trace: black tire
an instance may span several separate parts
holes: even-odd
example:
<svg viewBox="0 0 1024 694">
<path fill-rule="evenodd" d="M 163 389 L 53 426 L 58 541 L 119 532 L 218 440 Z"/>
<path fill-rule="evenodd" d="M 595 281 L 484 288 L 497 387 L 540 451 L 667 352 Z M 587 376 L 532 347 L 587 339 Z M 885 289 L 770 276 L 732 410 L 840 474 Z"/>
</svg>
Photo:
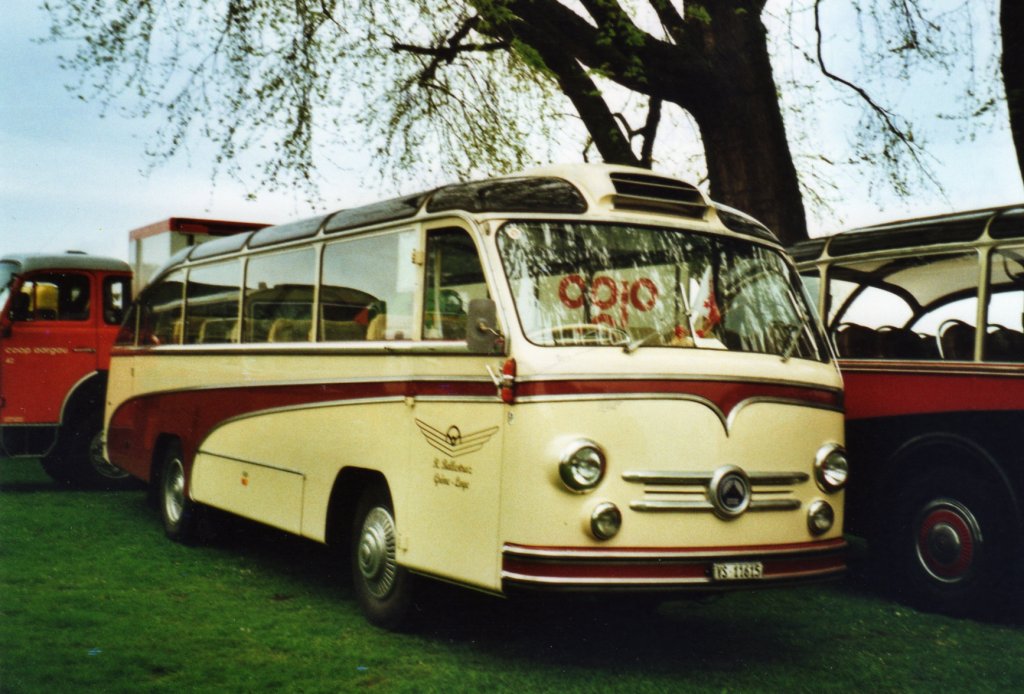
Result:
<svg viewBox="0 0 1024 694">
<path fill-rule="evenodd" d="M 199 521 L 199 508 L 185 493 L 186 482 L 183 456 L 179 444 L 173 442 L 165 448 L 160 468 L 158 480 L 159 487 L 157 491 L 160 512 L 165 532 L 169 539 L 189 545 L 198 539 Z"/>
<path fill-rule="evenodd" d="M 353 521 L 351 547 L 351 573 L 358 603 L 368 622 L 385 629 L 396 630 L 408 625 L 413 605 L 415 577 L 396 562 L 396 529 L 392 504 L 386 489 L 375 485 L 366 489 L 360 498 Z"/>
<path fill-rule="evenodd" d="M 1012 565 L 1012 518 L 1006 493 L 996 484 L 969 471 L 951 467 L 942 467 L 911 479 L 896 505 L 897 525 L 887 552 L 890 567 L 896 571 L 898 597 L 903 601 L 925 610 L 960 616 L 987 613 L 1004 592 Z"/>
<path fill-rule="evenodd" d="M 62 427 L 54 450 L 42 459 L 42 464 L 45 471 L 59 483 L 80 488 L 110 490 L 127 489 L 136 485 L 136 481 L 126 472 L 108 462 L 104 457 L 103 448 L 102 421 L 97 417 L 88 417 L 69 423 Z"/>
</svg>

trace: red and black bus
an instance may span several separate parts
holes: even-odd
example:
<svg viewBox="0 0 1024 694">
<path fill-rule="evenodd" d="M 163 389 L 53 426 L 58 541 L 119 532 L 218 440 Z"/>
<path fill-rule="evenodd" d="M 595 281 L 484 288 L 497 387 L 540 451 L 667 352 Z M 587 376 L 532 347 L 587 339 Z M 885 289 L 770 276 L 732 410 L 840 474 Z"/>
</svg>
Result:
<svg viewBox="0 0 1024 694">
<path fill-rule="evenodd" d="M 907 601 L 931 609 L 955 613 L 969 612 L 1022 586 L 1024 551 L 1024 205 L 909 220 L 851 231 L 802 243 L 791 249 L 806 285 L 815 297 L 844 376 L 851 479 L 847 499 L 847 531 L 868 537 L 870 547 Z"/>
</svg>

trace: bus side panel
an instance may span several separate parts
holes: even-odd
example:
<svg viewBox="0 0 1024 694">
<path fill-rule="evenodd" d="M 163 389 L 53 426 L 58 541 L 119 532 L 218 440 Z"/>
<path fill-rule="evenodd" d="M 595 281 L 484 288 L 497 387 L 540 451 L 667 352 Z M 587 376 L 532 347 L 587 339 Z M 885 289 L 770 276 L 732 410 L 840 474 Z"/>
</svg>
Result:
<svg viewBox="0 0 1024 694">
<path fill-rule="evenodd" d="M 333 404 L 297 406 L 281 411 L 260 413 L 227 422 L 216 429 L 200 445 L 191 481 L 191 494 L 196 501 L 227 510 L 242 516 L 289 530 L 321 542 L 326 541 L 328 509 L 332 490 L 340 471 L 349 466 L 380 471 L 393 489 L 403 479 L 408 447 L 405 406 L 400 399 L 389 402 Z"/>
<path fill-rule="evenodd" d="M 504 405 L 493 395 L 489 400 L 473 401 L 439 400 L 418 400 L 408 412 L 411 435 L 409 465 L 400 485 L 395 483 L 396 520 L 400 534 L 400 560 L 411 568 L 490 590 L 500 590 L 500 552 L 498 525 L 502 496 L 501 490 Z"/>
<path fill-rule="evenodd" d="M 191 478 L 191 497 L 198 501 L 297 534 L 301 533 L 302 506 L 305 475 L 296 470 L 288 470 L 268 465 L 200 452 L 196 455 Z"/>
</svg>

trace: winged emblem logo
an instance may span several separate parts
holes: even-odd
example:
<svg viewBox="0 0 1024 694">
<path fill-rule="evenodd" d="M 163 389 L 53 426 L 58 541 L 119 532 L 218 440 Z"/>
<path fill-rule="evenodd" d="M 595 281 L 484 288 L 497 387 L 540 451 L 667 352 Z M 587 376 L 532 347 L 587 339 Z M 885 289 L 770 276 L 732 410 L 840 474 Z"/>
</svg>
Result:
<svg viewBox="0 0 1024 694">
<path fill-rule="evenodd" d="M 450 458 L 455 458 L 470 454 L 480 450 L 493 436 L 500 428 L 496 426 L 469 434 L 463 434 L 457 426 L 452 425 L 445 431 L 436 428 L 417 418 L 416 423 L 428 444 Z"/>
</svg>

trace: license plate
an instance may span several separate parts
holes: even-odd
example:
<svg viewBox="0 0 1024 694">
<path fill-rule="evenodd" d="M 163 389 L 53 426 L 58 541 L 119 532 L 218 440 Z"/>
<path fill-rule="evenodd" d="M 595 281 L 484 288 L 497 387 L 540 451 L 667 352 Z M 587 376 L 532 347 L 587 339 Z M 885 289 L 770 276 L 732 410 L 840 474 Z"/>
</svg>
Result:
<svg viewBox="0 0 1024 694">
<path fill-rule="evenodd" d="M 760 562 L 738 562 L 734 563 L 713 563 L 713 578 L 717 581 L 742 580 L 748 580 L 761 579 L 763 576 L 763 564 Z"/>
</svg>

